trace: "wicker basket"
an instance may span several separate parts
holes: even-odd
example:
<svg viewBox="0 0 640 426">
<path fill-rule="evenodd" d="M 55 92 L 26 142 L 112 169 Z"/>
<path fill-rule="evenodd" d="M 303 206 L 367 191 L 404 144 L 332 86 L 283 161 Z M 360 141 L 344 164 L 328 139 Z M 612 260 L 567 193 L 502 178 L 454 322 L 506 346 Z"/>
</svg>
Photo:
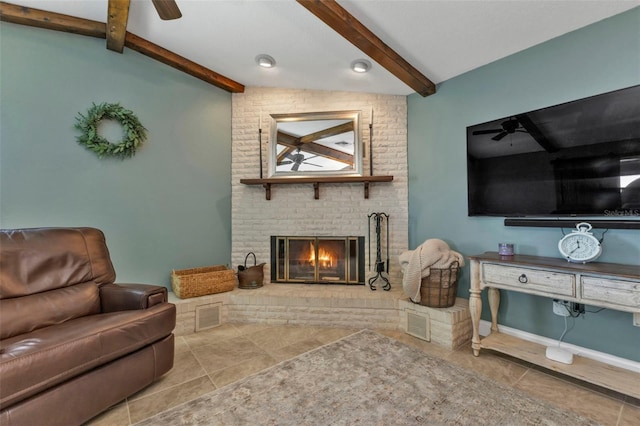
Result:
<svg viewBox="0 0 640 426">
<path fill-rule="evenodd" d="M 460 269 L 456 261 L 449 269 L 441 269 L 431 268 L 429 276 L 422 278 L 420 287 L 421 299 L 419 303 L 420 305 L 436 308 L 444 308 L 453 306 L 455 303 L 457 292 L 459 273 Z"/>
<path fill-rule="evenodd" d="M 223 265 L 188 269 L 182 270 L 173 270 L 171 280 L 173 292 L 178 297 L 182 299 L 224 292 L 233 290 L 236 284 L 235 273 L 232 269 L 228 269 Z"/>
</svg>

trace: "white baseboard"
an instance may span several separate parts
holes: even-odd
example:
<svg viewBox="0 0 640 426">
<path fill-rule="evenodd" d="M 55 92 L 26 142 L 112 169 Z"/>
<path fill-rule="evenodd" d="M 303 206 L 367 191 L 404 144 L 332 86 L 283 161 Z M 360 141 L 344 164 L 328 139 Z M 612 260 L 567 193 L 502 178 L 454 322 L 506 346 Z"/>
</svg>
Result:
<svg viewBox="0 0 640 426">
<path fill-rule="evenodd" d="M 640 362 L 635 361 L 623 358 L 571 344 L 562 342 L 560 347 L 574 354 L 617 367 L 640 373 Z M 540 344 L 544 346 L 556 346 L 559 341 L 502 325 L 498 325 L 499 332 L 519 338 L 528 341 Z M 491 322 L 484 320 L 480 320 L 479 332 L 481 336 L 486 336 L 490 334 Z"/>
</svg>

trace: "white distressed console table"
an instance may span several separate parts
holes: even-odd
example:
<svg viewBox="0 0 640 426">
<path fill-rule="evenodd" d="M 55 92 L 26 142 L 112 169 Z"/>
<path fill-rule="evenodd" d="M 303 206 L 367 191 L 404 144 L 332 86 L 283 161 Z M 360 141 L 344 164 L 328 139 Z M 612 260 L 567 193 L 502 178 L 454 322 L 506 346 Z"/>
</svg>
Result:
<svg viewBox="0 0 640 426">
<path fill-rule="evenodd" d="M 481 348 L 491 349 L 597 385 L 635 397 L 640 399 L 640 373 L 620 368 L 575 355 L 573 364 L 569 365 L 549 360 L 545 356 L 546 347 L 498 332 L 497 317 L 500 301 L 499 289 L 507 290 L 564 300 L 621 311 L 634 313 L 634 323 L 640 322 L 640 266 L 595 262 L 584 264 L 570 263 L 562 259 L 522 255 L 502 256 L 495 252 L 489 252 L 471 257 L 471 279 L 469 304 L 473 328 L 472 345 L 474 355 L 478 356 Z M 491 334 L 482 340 L 479 334 L 479 325 L 482 308 L 481 293 L 484 288 L 488 288 L 488 297 L 491 313 Z"/>
</svg>

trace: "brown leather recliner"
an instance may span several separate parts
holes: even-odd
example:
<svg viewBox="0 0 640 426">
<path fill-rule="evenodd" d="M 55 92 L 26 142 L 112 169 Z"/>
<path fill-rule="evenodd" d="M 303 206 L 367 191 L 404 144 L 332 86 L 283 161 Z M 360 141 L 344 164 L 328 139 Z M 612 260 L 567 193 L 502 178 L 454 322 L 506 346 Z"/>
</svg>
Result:
<svg viewBox="0 0 640 426">
<path fill-rule="evenodd" d="M 15 425 L 72 425 L 84 422 L 148 385 L 172 368 L 174 355 L 175 305 L 168 303 L 166 287 L 137 284 L 114 284 L 115 275 L 103 233 L 95 228 L 38 228 L 0 231 L 0 424 L 4 426 Z"/>
</svg>

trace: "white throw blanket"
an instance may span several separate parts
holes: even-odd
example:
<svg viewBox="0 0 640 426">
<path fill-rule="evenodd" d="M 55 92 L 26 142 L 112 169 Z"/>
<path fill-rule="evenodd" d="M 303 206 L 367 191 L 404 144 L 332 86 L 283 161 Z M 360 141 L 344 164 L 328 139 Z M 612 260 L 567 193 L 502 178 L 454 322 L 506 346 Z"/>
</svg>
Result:
<svg viewBox="0 0 640 426">
<path fill-rule="evenodd" d="M 421 299 L 421 279 L 430 275 L 431 268 L 443 269 L 448 268 L 455 262 L 458 262 L 460 267 L 464 266 L 464 259 L 461 254 L 450 249 L 447 243 L 439 239 L 428 239 L 414 250 L 403 252 L 399 257 L 399 259 L 403 273 L 403 289 L 406 295 L 410 297 L 412 301 L 419 303 Z"/>
</svg>

